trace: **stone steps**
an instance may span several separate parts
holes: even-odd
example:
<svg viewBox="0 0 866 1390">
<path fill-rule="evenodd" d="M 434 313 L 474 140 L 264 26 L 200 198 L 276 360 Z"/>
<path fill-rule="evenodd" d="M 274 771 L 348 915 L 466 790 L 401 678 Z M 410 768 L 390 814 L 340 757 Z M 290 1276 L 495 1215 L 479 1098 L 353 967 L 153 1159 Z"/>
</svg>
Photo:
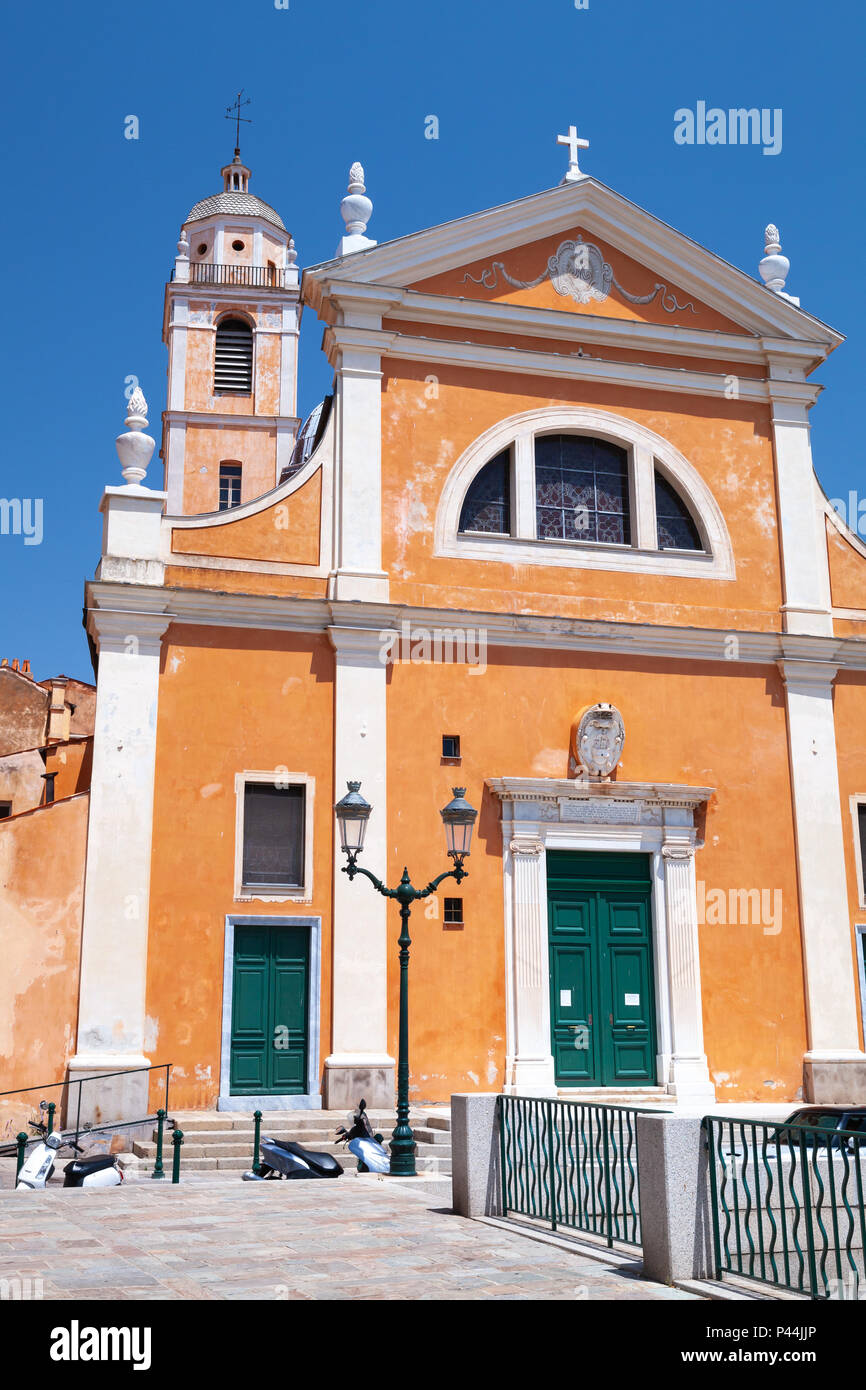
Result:
<svg viewBox="0 0 866 1390">
<path fill-rule="evenodd" d="M 181 1129 L 184 1135 L 181 1157 L 181 1172 L 240 1172 L 252 1166 L 255 1126 L 251 1113 L 211 1112 L 174 1112 L 164 1131 L 163 1160 L 165 1172 L 170 1172 L 173 1153 L 171 1137 L 174 1126 Z M 346 1171 L 356 1169 L 358 1160 L 335 1138 L 338 1125 L 351 1126 L 352 1117 L 344 1112 L 317 1111 L 282 1111 L 263 1113 L 260 1136 L 294 1141 L 309 1149 L 334 1155 Z M 451 1171 L 450 1113 L 420 1110 L 410 1112 L 410 1120 L 416 1140 L 416 1164 L 419 1172 L 447 1176 Z M 155 1159 L 157 1134 L 155 1128 L 150 1140 L 136 1140 L 132 1150 L 138 1160 L 137 1171 L 144 1174 L 151 1171 Z M 395 1119 L 393 1111 L 369 1111 L 368 1115 L 374 1133 L 380 1133 L 386 1148 L 392 1136 Z"/>
</svg>

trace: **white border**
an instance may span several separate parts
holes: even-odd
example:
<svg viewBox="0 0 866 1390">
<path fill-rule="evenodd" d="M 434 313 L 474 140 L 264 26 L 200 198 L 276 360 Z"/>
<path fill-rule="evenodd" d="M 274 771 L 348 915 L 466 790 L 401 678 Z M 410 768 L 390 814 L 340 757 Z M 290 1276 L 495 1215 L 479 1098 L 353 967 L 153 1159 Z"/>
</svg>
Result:
<svg viewBox="0 0 866 1390">
<path fill-rule="evenodd" d="M 583 407 L 551 407 L 520 413 L 498 422 L 475 440 L 454 464 L 443 488 L 435 522 L 433 555 L 516 564 L 548 565 L 730 580 L 736 577 L 733 549 L 721 509 L 699 473 L 671 443 L 630 419 L 609 412 Z M 559 544 L 524 535 L 513 537 L 459 534 L 459 519 L 466 491 L 479 470 L 504 449 L 512 445 L 513 494 L 519 498 L 528 486 L 519 473 L 531 465 L 533 451 L 527 445 L 536 435 L 556 431 L 590 434 L 610 440 L 629 451 L 633 533 L 642 545 L 614 546 L 578 541 Z M 654 492 L 640 475 L 656 464 L 690 509 L 705 548 L 703 552 L 661 550 L 646 543 L 655 540 Z"/>
<path fill-rule="evenodd" d="M 223 987 L 221 1026 L 220 1090 L 216 1110 L 250 1113 L 256 1109 L 266 1110 L 319 1109 L 322 1103 L 319 1076 L 321 1009 L 321 916 L 252 916 L 229 914 L 225 920 Z M 308 1012 L 307 1091 L 303 1094 L 246 1095 L 236 1096 L 230 1094 L 231 1034 L 233 995 L 234 935 L 236 925 L 307 927 L 310 934 Z"/>
<path fill-rule="evenodd" d="M 313 898 L 313 821 L 315 802 L 315 778 L 305 774 L 286 771 L 281 766 L 266 770 L 246 770 L 235 773 L 235 793 L 236 797 L 234 875 L 233 898 L 235 902 L 294 902 L 310 904 Z M 243 885 L 244 789 L 248 783 L 268 783 L 274 785 L 278 782 L 290 785 L 302 785 L 304 789 L 304 883 L 302 888 L 269 891 Z"/>
</svg>

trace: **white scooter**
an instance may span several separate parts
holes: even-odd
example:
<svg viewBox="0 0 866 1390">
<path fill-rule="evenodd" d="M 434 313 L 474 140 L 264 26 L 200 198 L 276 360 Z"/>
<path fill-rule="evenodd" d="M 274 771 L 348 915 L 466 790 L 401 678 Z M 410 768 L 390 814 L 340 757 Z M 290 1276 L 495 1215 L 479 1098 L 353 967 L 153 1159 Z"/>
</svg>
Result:
<svg viewBox="0 0 866 1390">
<path fill-rule="evenodd" d="M 46 1134 L 47 1126 L 45 1121 L 39 1122 L 29 1121 L 30 1126 L 42 1136 L 42 1141 L 36 1144 L 26 1159 L 18 1175 L 16 1187 L 27 1190 L 44 1189 L 55 1169 L 55 1159 L 60 1148 L 69 1147 L 77 1154 L 83 1153 L 81 1146 L 59 1133 Z M 123 1180 L 123 1175 L 113 1154 L 72 1159 L 64 1169 L 64 1187 L 106 1187 L 119 1185 Z M 47 1110 L 47 1102 L 40 1102 L 40 1109 Z"/>
</svg>

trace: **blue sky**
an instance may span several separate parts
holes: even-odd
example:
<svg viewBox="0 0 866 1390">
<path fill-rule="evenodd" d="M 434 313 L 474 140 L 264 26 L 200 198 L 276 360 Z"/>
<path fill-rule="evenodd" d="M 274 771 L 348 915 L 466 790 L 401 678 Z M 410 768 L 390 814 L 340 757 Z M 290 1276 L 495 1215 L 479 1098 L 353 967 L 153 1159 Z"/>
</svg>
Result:
<svg viewBox="0 0 866 1390">
<path fill-rule="evenodd" d="M 157 428 L 166 390 L 161 306 L 181 221 L 195 201 L 221 188 L 219 167 L 231 157 L 234 130 L 222 117 L 241 86 L 252 99 L 241 147 L 253 173 L 250 189 L 277 207 L 295 237 L 301 266 L 332 257 L 343 228 L 338 209 L 351 161 L 362 160 L 375 207 L 368 234 L 383 240 L 555 185 L 566 167 L 554 137 L 572 122 L 592 141 L 581 167 L 753 275 L 766 222 L 776 221 L 792 267 L 787 287 L 807 309 L 849 336 L 817 376 L 828 388 L 813 411 L 813 447 L 819 476 L 831 497 L 866 492 L 858 447 L 861 382 L 866 364 L 861 256 L 863 209 L 863 6 L 792 0 L 770 12 L 748 0 L 683 5 L 679 0 L 593 0 L 579 11 L 572 0 L 444 0 L 412 7 L 396 0 L 290 0 L 286 10 L 267 0 L 183 6 L 156 0 L 133 6 L 81 4 L 7 9 L 2 241 L 3 450 L 0 497 L 43 498 L 43 541 L 27 547 L 22 536 L 0 535 L 0 579 L 5 597 L 0 656 L 30 658 L 38 678 L 59 672 L 91 677 L 82 621 L 83 583 L 99 561 L 102 487 L 122 482 L 112 440 L 123 428 L 125 376 L 140 378 Z M 700 102 L 719 107 L 782 108 L 782 152 L 765 156 L 759 146 L 677 145 L 673 112 Z M 308 312 L 302 329 L 300 409 L 305 414 L 326 390 L 331 374 L 319 350 L 322 326 Z M 424 139 L 425 116 L 439 117 L 439 140 Z M 139 117 L 139 140 L 124 139 L 124 118 Z"/>
</svg>

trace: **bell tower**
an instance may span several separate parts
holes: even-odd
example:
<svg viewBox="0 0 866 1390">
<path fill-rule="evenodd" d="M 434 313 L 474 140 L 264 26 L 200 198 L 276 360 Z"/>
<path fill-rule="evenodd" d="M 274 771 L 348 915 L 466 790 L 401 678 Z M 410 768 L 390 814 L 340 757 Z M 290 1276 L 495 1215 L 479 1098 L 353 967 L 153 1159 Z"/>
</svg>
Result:
<svg viewBox="0 0 866 1390">
<path fill-rule="evenodd" d="M 249 501 L 274 487 L 290 458 L 297 433 L 297 350 L 300 321 L 299 278 L 294 243 L 277 211 L 249 191 L 250 173 L 236 145 L 232 162 L 222 168 L 223 190 L 195 204 L 182 225 L 173 272 L 166 287 L 163 336 L 169 352 L 167 408 L 164 413 L 161 455 L 165 469 L 168 515 L 194 515 L 222 510 Z"/>
</svg>

